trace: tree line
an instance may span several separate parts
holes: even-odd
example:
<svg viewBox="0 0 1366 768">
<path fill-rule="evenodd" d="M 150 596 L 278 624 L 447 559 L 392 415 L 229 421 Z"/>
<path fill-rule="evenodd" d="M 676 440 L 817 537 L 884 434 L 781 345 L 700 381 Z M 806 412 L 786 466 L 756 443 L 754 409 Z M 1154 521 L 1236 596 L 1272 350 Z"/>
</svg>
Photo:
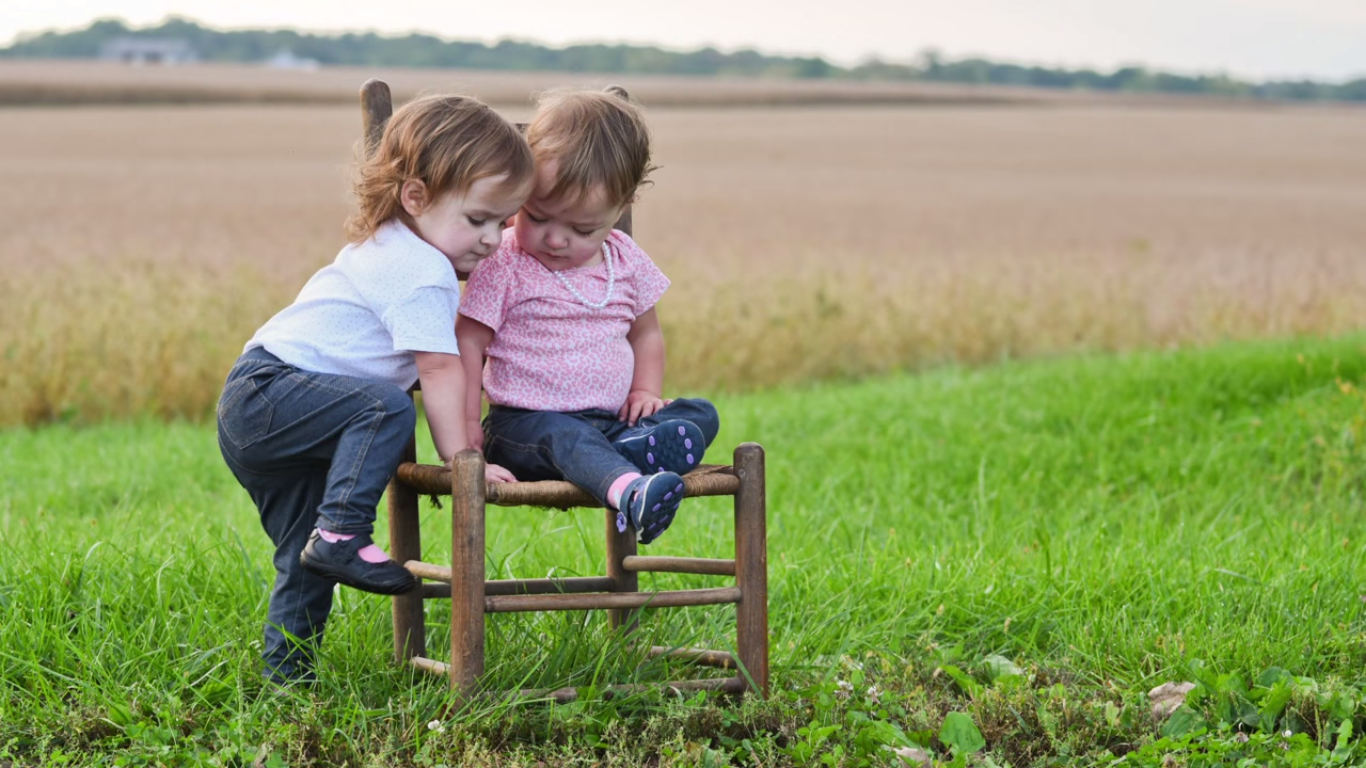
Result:
<svg viewBox="0 0 1366 768">
<path fill-rule="evenodd" d="M 948 59 L 933 51 L 921 53 L 909 64 L 874 59 L 855 66 L 838 66 L 820 57 L 774 56 L 747 49 L 728 53 L 709 47 L 683 53 L 652 46 L 589 44 L 556 48 L 508 39 L 492 44 L 447 40 L 430 35 L 385 36 L 372 33 L 325 35 L 286 30 L 218 31 L 181 18 L 170 18 L 157 26 L 133 29 L 116 19 L 101 19 L 78 31 L 27 34 L 0 52 L 0 58 L 91 58 L 99 56 L 104 45 L 115 38 L 181 39 L 192 46 L 202 60 L 218 62 L 257 62 L 284 51 L 328 65 L 452 68 L 516 71 L 544 71 L 936 82 L 1135 92 L 1202 94 L 1265 99 L 1366 101 L 1366 77 L 1340 83 L 1309 80 L 1252 82 L 1223 75 L 1179 75 L 1129 65 L 1110 72 L 1008 64 L 980 58 Z"/>
</svg>

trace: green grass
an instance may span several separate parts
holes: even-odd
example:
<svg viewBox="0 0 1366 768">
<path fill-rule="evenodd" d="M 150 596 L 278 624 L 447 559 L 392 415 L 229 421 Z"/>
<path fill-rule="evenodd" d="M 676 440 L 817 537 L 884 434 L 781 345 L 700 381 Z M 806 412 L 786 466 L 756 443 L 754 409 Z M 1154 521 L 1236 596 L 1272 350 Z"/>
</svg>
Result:
<svg viewBox="0 0 1366 768">
<path fill-rule="evenodd" d="M 720 398 L 725 428 L 708 460 L 723 459 L 741 439 L 762 442 L 768 450 L 770 611 L 775 696 L 765 704 L 651 694 L 556 707 L 490 698 L 462 709 L 438 682 L 389 665 L 388 604 L 378 597 L 343 590 L 330 624 L 319 687 L 283 697 L 261 689 L 256 661 L 270 573 L 269 548 L 247 497 L 220 462 L 211 425 L 149 423 L 0 432 L 0 763 L 247 764 L 260 756 L 273 765 L 602 764 L 886 764 L 892 747 L 920 743 L 944 759 L 977 746 L 949 713 L 965 713 L 986 742 L 976 761 L 1091 764 L 1125 753 L 1133 764 L 1156 764 L 1167 751 L 1192 764 L 1216 764 L 1245 753 L 1261 761 L 1366 760 L 1366 747 L 1341 724 L 1359 734 L 1366 714 L 1366 518 L 1361 507 L 1366 453 L 1366 338 L 1235 344 L 1205 350 L 1066 359 Z M 673 679 L 689 673 L 644 660 L 607 631 L 601 614 L 497 615 L 488 624 L 490 689 Z M 489 578 L 600 574 L 602 513 L 496 509 L 489 516 Z M 732 545 L 725 501 L 694 500 L 654 553 L 722 557 Z M 642 631 L 662 643 L 729 647 L 733 608 L 695 608 L 651 612 Z M 1177 719 L 1161 727 L 1148 717 L 1147 689 L 1174 679 L 1201 683 Z M 424 504 L 424 559 L 448 562 L 449 519 Z M 432 602 L 427 619 L 433 655 L 440 656 L 446 604 Z M 670 588 L 717 583 L 702 576 L 642 579 L 643 585 Z"/>
</svg>

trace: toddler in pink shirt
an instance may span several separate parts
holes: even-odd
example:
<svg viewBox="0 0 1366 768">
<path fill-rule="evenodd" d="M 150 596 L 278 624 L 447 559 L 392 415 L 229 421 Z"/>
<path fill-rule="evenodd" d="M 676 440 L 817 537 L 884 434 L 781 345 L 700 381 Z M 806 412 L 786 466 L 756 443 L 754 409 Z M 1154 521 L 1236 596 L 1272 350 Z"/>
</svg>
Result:
<svg viewBox="0 0 1366 768">
<path fill-rule="evenodd" d="M 470 384 L 465 408 L 471 441 L 482 446 L 488 460 L 509 470 L 520 480 L 564 479 L 579 485 L 617 513 L 619 530 L 634 529 L 641 544 L 654 540 L 670 525 L 686 492 L 680 476 L 698 466 L 720 426 L 716 410 L 706 399 L 662 399 L 665 350 L 655 306 L 670 282 L 628 234 L 612 229 L 651 171 L 648 129 L 638 108 L 621 96 L 599 91 L 565 91 L 544 97 L 526 133 L 538 166 L 534 189 L 499 249 L 472 272 L 460 304 L 456 334 L 469 381 L 482 382 L 492 407 L 481 427 L 480 387 Z"/>
</svg>

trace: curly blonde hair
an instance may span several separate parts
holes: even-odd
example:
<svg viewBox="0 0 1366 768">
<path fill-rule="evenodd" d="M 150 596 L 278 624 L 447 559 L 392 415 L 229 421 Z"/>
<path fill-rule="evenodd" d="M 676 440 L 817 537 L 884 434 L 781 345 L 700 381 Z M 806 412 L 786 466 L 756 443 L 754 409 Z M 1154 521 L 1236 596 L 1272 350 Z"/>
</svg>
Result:
<svg viewBox="0 0 1366 768">
<path fill-rule="evenodd" d="M 642 112 L 618 86 L 606 90 L 557 90 L 548 92 L 539 97 L 537 110 L 527 129 L 527 138 L 537 162 L 558 161 L 557 177 L 548 197 L 580 199 L 598 187 L 603 188 L 613 205 L 623 205 L 632 202 L 641 186 L 648 183 L 648 174 L 657 167 L 651 164 L 651 137 Z"/>
<path fill-rule="evenodd" d="M 480 178 L 505 175 L 504 190 L 531 184 L 534 178 L 534 161 L 528 144 L 516 128 L 482 102 L 469 97 L 454 95 L 433 95 L 416 99 L 404 105 L 392 115 L 373 154 L 359 162 L 352 186 L 359 208 L 346 222 L 346 235 L 355 244 L 369 239 L 384 223 L 397 216 L 410 227 L 414 226 L 399 197 L 404 183 L 413 179 L 423 183 L 432 201 L 449 192 L 463 194 Z"/>
</svg>

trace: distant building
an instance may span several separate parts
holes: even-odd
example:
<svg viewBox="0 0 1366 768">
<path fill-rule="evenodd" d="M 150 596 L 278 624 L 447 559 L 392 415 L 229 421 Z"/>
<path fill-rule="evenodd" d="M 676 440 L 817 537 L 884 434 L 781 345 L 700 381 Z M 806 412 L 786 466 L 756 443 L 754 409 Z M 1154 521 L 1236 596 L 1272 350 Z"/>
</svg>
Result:
<svg viewBox="0 0 1366 768">
<path fill-rule="evenodd" d="M 122 37 L 109 40 L 101 47 L 101 59 L 135 65 L 176 65 L 196 62 L 199 58 L 198 53 L 187 41 L 175 39 Z"/>
<path fill-rule="evenodd" d="M 317 59 L 296 56 L 293 52 L 287 49 L 283 49 L 265 62 L 267 66 L 277 69 L 288 69 L 312 71 L 320 69 L 320 63 Z"/>
</svg>

